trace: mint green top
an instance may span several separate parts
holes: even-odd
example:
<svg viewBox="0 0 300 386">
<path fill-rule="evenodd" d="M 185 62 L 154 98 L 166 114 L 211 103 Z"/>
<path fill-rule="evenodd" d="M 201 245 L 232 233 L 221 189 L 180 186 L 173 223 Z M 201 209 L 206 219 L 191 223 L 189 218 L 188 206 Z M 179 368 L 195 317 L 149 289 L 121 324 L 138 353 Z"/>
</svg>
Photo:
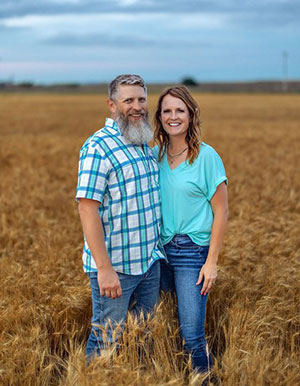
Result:
<svg viewBox="0 0 300 386">
<path fill-rule="evenodd" d="M 186 160 L 171 171 L 166 154 L 159 163 L 160 177 L 162 220 L 161 237 L 163 245 L 167 244 L 175 234 L 186 234 L 197 244 L 203 246 L 209 245 L 211 236 L 211 229 L 213 221 L 213 213 L 210 201 L 212 198 L 219 184 L 225 181 L 227 185 L 227 179 L 222 161 L 220 157 L 212 147 L 202 142 L 199 154 L 197 158 L 191 166 Z M 158 159 L 158 146 L 153 149 L 154 156 Z"/>
</svg>

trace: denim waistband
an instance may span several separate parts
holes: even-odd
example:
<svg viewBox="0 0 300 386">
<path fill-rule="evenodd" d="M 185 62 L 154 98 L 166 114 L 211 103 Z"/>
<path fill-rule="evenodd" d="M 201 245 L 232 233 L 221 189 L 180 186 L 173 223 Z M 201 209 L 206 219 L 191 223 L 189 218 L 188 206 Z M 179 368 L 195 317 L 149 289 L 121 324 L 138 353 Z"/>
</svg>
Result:
<svg viewBox="0 0 300 386">
<path fill-rule="evenodd" d="M 173 236 L 172 240 L 175 242 L 179 240 L 190 240 L 190 237 L 188 235 L 184 234 L 177 234 Z"/>
</svg>

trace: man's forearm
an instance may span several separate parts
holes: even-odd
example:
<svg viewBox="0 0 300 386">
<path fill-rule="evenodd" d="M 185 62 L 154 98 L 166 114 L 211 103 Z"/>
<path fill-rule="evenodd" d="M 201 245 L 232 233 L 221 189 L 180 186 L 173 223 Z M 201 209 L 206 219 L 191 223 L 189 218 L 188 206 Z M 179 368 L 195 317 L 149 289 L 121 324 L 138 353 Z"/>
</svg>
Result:
<svg viewBox="0 0 300 386">
<path fill-rule="evenodd" d="M 93 200 L 82 200 L 81 198 L 79 205 L 79 212 L 84 233 L 89 247 L 98 269 L 111 267 L 111 263 L 107 253 L 107 250 L 105 245 L 103 228 L 101 220 L 98 211 L 99 203 L 95 202 L 88 202 Z"/>
<path fill-rule="evenodd" d="M 98 273 L 97 277 L 101 296 L 105 296 L 114 299 L 122 295 L 122 291 L 119 277 L 113 268 L 106 249 L 104 238 L 103 226 L 98 212 L 99 202 L 87 199 L 80 199 L 79 208 L 79 212 L 83 229 L 88 245 L 97 267 Z"/>
</svg>

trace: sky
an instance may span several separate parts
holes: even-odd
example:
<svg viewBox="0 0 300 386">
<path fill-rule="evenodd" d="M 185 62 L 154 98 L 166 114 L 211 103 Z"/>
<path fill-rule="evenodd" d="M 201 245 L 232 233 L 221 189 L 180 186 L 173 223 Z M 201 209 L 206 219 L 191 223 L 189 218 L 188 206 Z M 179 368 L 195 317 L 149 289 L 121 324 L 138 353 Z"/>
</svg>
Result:
<svg viewBox="0 0 300 386">
<path fill-rule="evenodd" d="M 248 81 L 263 80 L 300 79 L 300 0 L 100 0 L 0 0 L 0 81 L 10 81 L 17 82 L 30 81 L 37 84 L 68 83 L 91 83 L 108 82 L 121 73 L 138 73 L 148 82 L 179 82 L 185 77 L 191 77 L 199 82 L 218 81 Z"/>
</svg>

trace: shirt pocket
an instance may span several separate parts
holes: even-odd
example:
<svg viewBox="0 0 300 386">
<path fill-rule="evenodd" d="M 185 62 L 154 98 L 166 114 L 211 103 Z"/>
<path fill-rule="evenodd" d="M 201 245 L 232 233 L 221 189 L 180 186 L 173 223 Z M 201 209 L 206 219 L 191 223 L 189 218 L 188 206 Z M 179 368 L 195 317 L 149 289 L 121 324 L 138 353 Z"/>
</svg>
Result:
<svg viewBox="0 0 300 386">
<path fill-rule="evenodd" d="M 135 169 L 131 163 L 124 165 L 119 165 L 113 169 L 109 177 L 108 189 L 108 193 L 110 197 L 113 201 L 120 200 L 120 201 L 124 200 L 128 200 L 131 196 L 135 195 L 137 192 L 136 176 Z"/>
</svg>

